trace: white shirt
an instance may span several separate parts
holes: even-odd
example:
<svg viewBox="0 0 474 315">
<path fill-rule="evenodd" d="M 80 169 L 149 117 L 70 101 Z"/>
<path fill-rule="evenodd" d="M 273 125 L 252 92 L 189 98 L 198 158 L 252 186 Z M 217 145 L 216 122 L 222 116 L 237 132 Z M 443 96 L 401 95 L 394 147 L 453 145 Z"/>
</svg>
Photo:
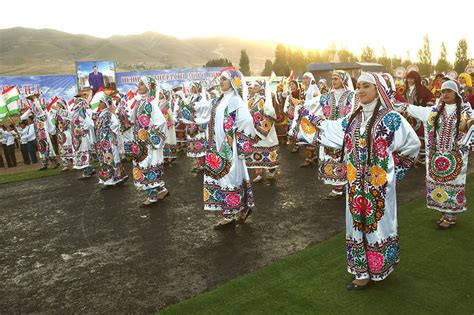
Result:
<svg viewBox="0 0 474 315">
<path fill-rule="evenodd" d="M 27 131 L 27 142 L 34 141 L 36 138 L 34 124 L 30 124 L 25 128 Z"/>
<path fill-rule="evenodd" d="M 26 144 L 28 142 L 27 139 L 27 127 L 24 128 L 18 127 L 17 130 L 19 132 L 21 141 L 21 144 Z"/>
<path fill-rule="evenodd" d="M 5 131 L 4 134 L 4 136 L 6 140 L 6 144 L 7 146 L 12 145 L 14 144 L 15 138 L 15 136 L 18 134 L 14 131 Z"/>
</svg>

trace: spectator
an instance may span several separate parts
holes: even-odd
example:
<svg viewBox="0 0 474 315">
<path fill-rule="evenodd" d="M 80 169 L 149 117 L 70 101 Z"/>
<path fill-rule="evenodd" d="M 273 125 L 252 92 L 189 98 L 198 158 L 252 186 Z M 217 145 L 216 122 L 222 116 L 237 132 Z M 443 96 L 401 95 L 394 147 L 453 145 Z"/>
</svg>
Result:
<svg viewBox="0 0 474 315">
<path fill-rule="evenodd" d="M 3 125 L 4 131 L 4 140 L 5 138 L 4 151 L 6 156 L 7 162 L 8 167 L 15 167 L 17 166 L 15 153 L 15 138 L 17 135 L 17 131 L 16 133 L 15 128 L 12 123 L 6 129 Z"/>
<path fill-rule="evenodd" d="M 38 162 L 37 157 L 36 151 L 37 149 L 36 139 L 35 130 L 33 117 L 28 117 L 27 134 L 27 150 L 32 164 L 36 164 Z"/>
<path fill-rule="evenodd" d="M 28 127 L 27 121 L 23 120 L 19 122 L 19 127 L 20 127 L 18 131 L 20 135 L 20 148 L 24 163 L 24 164 L 29 165 L 31 162 L 28 153 L 28 130 L 27 125 Z"/>
</svg>

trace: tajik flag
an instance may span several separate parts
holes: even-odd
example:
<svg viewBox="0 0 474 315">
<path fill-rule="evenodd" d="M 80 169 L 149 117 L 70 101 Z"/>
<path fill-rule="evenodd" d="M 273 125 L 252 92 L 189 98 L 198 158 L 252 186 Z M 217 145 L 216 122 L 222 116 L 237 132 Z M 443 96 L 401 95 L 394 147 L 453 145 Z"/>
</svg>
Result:
<svg viewBox="0 0 474 315">
<path fill-rule="evenodd" d="M 2 93 L 2 97 L 0 103 L 0 119 L 2 119 L 8 116 L 19 113 L 19 104 L 20 94 L 18 88 L 15 86 L 11 86 L 3 91 Z"/>
<path fill-rule="evenodd" d="M 94 113 L 98 111 L 98 107 L 101 99 L 104 95 L 102 88 L 99 88 L 92 98 L 90 102 L 90 106 Z"/>
<path fill-rule="evenodd" d="M 129 90 L 126 96 L 127 100 L 126 102 L 129 109 L 133 109 L 135 106 L 137 102 L 136 98 L 135 97 L 138 92 L 138 90 L 134 92 L 130 90 Z"/>
<path fill-rule="evenodd" d="M 56 96 L 57 97 L 54 97 L 46 107 L 47 111 L 49 112 L 54 104 L 60 99 Z"/>
</svg>

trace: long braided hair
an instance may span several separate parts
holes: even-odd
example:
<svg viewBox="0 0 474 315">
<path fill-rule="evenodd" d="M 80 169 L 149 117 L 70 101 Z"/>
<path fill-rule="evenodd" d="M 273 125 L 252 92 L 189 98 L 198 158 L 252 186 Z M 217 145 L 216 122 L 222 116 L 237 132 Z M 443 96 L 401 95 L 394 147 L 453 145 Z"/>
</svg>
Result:
<svg viewBox="0 0 474 315">
<path fill-rule="evenodd" d="M 443 100 L 440 106 L 439 105 L 439 110 L 437 116 L 436 114 L 433 120 L 433 146 L 432 150 L 436 150 L 437 148 L 437 143 L 436 139 L 437 135 L 437 131 L 439 126 L 439 119 L 442 114 L 444 110 L 446 105 L 444 101 Z M 461 119 L 462 99 L 456 93 L 456 121 L 455 132 L 454 143 L 458 142 L 456 140 L 459 134 L 459 127 Z"/>
</svg>

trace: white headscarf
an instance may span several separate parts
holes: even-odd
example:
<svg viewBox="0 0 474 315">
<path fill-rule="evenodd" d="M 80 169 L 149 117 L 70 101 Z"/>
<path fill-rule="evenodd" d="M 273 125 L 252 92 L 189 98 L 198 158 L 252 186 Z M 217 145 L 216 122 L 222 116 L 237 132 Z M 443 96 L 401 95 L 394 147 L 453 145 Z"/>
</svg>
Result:
<svg viewBox="0 0 474 315">
<path fill-rule="evenodd" d="M 449 80 L 449 81 L 444 82 L 441 87 L 441 91 L 446 89 L 454 91 L 462 100 L 462 97 L 460 93 L 458 84 L 454 81 L 453 80 Z"/>
<path fill-rule="evenodd" d="M 315 84 L 316 82 L 314 76 L 311 72 L 305 72 L 303 75 L 303 77 L 307 77 L 310 78 L 311 82 L 310 84 Z"/>
<path fill-rule="evenodd" d="M 376 86 L 376 88 L 381 104 L 386 108 L 393 111 L 393 103 L 389 95 L 388 89 L 386 83 L 384 79 L 380 74 L 371 72 L 365 72 L 360 75 L 357 81 L 358 83 L 363 82 L 367 82 Z M 356 104 L 356 109 L 359 105 L 361 104 Z M 357 97 L 357 102 L 360 103 Z"/>
</svg>

